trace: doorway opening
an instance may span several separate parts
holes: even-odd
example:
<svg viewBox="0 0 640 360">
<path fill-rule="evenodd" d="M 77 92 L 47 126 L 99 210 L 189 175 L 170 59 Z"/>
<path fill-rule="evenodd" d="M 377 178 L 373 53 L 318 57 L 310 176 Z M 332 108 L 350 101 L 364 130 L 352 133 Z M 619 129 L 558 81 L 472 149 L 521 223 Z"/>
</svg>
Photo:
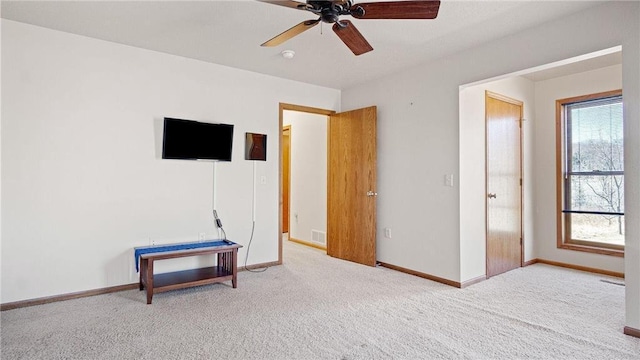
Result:
<svg viewBox="0 0 640 360">
<path fill-rule="evenodd" d="M 279 263 L 283 262 L 283 241 L 292 241 L 321 249 L 326 251 L 327 201 L 326 197 L 327 189 L 327 136 L 328 116 L 335 113 L 331 110 L 281 103 L 279 111 L 280 139 L 280 195 L 279 218 Z"/>
<path fill-rule="evenodd" d="M 282 153 L 282 235 L 284 239 L 326 251 L 327 213 L 327 133 L 328 115 L 290 110 L 283 110 Z"/>
<path fill-rule="evenodd" d="M 375 106 L 338 113 L 326 110 L 287 104 L 280 104 L 280 156 L 279 241 L 279 263 L 282 263 L 283 225 L 284 209 L 283 172 L 285 113 L 290 111 L 320 115 L 327 119 L 325 151 L 315 151 L 316 155 L 326 162 L 326 178 L 313 180 L 323 180 L 326 191 L 324 233 L 308 228 L 309 241 L 303 241 L 308 244 L 320 243 L 324 242 L 327 254 L 333 257 L 375 267 L 376 261 L 376 211 L 377 149 L 376 144 L 377 110 Z M 291 163 L 290 170 L 289 193 L 293 195 L 293 190 L 296 186 L 295 175 L 296 139 L 297 127 L 293 123 L 289 131 L 291 141 L 290 154 Z M 301 223 L 300 212 L 296 212 L 296 200 L 294 195 L 288 198 L 289 223 L 289 234 L 293 235 L 294 227 Z"/>
</svg>

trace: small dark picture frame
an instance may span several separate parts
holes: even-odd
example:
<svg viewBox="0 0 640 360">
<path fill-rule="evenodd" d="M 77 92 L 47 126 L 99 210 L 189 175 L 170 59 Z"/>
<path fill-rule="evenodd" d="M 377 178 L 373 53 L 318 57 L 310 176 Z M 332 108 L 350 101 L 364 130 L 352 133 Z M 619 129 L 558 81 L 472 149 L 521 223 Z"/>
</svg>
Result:
<svg viewBox="0 0 640 360">
<path fill-rule="evenodd" d="M 245 142 L 245 160 L 253 160 L 266 161 L 267 134 L 246 133 Z"/>
</svg>

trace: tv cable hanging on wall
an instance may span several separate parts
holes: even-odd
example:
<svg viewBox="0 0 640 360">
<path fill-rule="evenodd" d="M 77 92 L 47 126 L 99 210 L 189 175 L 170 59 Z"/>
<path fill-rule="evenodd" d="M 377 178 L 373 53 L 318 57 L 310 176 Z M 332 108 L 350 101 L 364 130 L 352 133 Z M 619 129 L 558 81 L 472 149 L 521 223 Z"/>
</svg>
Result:
<svg viewBox="0 0 640 360">
<path fill-rule="evenodd" d="M 250 272 L 262 272 L 267 271 L 268 267 L 263 268 L 259 270 L 253 270 L 248 268 L 247 265 L 250 249 L 254 235 L 256 220 L 256 173 L 257 165 L 256 161 L 266 161 L 266 146 L 267 134 L 245 133 L 245 160 L 253 160 L 252 207 L 252 225 L 250 238 L 247 247 L 247 251 L 245 255 L 244 269 Z"/>
</svg>

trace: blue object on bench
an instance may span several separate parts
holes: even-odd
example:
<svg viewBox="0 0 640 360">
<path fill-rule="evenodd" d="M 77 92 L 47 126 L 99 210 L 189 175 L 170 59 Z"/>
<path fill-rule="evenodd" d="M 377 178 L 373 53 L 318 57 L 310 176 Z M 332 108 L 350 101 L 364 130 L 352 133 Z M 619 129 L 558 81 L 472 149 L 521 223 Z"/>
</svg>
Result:
<svg viewBox="0 0 640 360">
<path fill-rule="evenodd" d="M 134 248 L 135 250 L 134 255 L 136 268 L 136 272 L 139 272 L 139 259 L 142 254 L 174 251 L 195 249 L 200 248 L 232 245 L 236 244 L 228 240 L 215 240 L 217 241 L 198 242 L 182 243 L 178 244 L 160 245 L 144 247 L 140 247 Z"/>
</svg>

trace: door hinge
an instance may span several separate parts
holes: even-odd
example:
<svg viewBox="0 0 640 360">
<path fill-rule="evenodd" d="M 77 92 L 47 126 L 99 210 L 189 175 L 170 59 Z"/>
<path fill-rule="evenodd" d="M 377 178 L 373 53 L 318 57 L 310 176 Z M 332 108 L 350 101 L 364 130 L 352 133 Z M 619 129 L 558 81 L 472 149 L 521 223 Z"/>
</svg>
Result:
<svg viewBox="0 0 640 360">
<path fill-rule="evenodd" d="M 522 186 L 523 182 L 521 177 L 519 180 L 519 185 Z"/>
</svg>

